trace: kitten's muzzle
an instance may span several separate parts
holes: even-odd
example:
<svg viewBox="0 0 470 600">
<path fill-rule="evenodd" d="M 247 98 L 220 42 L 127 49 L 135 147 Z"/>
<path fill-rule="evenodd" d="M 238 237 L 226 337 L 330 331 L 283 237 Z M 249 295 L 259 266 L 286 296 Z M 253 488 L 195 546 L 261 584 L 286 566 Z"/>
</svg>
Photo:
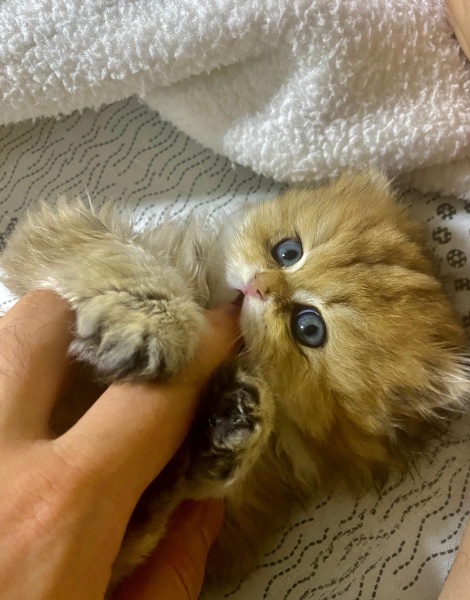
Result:
<svg viewBox="0 0 470 600">
<path fill-rule="evenodd" d="M 279 272 L 272 270 L 258 273 L 251 279 L 243 289 L 242 292 L 245 296 L 254 297 L 263 300 L 267 300 L 271 295 L 281 295 L 284 291 L 285 284 Z"/>
</svg>

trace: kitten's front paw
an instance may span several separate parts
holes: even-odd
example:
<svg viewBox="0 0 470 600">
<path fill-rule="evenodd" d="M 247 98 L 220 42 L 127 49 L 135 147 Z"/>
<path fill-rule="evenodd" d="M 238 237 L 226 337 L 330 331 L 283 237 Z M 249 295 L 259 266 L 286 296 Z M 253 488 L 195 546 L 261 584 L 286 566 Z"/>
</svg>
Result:
<svg viewBox="0 0 470 600">
<path fill-rule="evenodd" d="M 110 290 L 92 298 L 84 299 L 78 303 L 76 321 L 76 337 L 71 346 L 71 351 L 76 357 L 93 365 L 101 377 L 108 382 L 119 379 L 149 379 L 159 376 L 166 376 L 181 370 L 193 354 L 204 321 L 202 312 L 194 302 L 188 299 L 145 296 L 124 291 Z"/>
<path fill-rule="evenodd" d="M 189 481 L 197 482 L 229 483 L 235 479 L 251 462 L 258 455 L 257 448 L 262 442 L 266 430 L 263 412 L 263 397 L 265 393 L 258 380 L 231 367 L 223 367 L 214 375 L 201 401 L 204 407 L 193 426 L 191 444 L 192 462 L 187 474 Z"/>
</svg>

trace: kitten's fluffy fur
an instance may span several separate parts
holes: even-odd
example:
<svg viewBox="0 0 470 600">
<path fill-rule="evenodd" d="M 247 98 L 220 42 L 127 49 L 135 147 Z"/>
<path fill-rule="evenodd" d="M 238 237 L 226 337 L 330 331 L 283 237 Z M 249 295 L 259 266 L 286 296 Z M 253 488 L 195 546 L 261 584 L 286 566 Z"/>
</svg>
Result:
<svg viewBox="0 0 470 600">
<path fill-rule="evenodd" d="M 51 288 L 69 300 L 76 312 L 76 336 L 71 352 L 94 366 L 103 379 L 146 378 L 179 371 L 193 353 L 204 319 L 202 308 L 232 298 L 256 276 L 260 295 L 245 295 L 240 322 L 245 348 L 232 367 L 222 369 L 209 385 L 192 435 L 169 469 L 147 491 L 138 507 L 116 566 L 114 580 L 119 579 L 148 553 L 162 534 L 168 514 L 182 497 L 226 496 L 226 522 L 209 560 L 209 576 L 223 578 L 250 565 L 268 533 L 285 519 L 294 498 L 311 496 L 320 487 L 329 487 L 342 480 L 356 489 L 385 480 L 391 469 L 404 467 L 430 423 L 438 420 L 446 410 L 460 408 L 468 389 L 464 335 L 442 290 L 423 245 L 422 233 L 380 175 L 343 176 L 334 184 L 315 190 L 291 190 L 279 198 L 248 209 L 219 231 L 195 220 L 165 223 L 153 231 L 139 232 L 112 213 L 95 214 L 78 203 L 62 203 L 30 214 L 15 231 L 1 260 L 7 286 L 21 296 L 33 288 Z M 291 331 L 292 310 L 297 305 L 314 306 L 322 315 L 327 329 L 326 342 L 315 349 L 297 343 Z M 272 256 L 272 248 L 282 239 L 300 239 L 304 255 L 294 265 L 281 267 Z"/>
</svg>

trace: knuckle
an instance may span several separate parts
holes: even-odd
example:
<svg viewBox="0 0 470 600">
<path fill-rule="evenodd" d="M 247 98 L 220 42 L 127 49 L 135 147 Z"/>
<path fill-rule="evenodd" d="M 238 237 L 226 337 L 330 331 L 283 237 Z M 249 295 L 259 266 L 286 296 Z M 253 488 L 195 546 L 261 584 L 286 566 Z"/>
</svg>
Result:
<svg viewBox="0 0 470 600">
<path fill-rule="evenodd" d="M 177 584 L 181 589 L 184 594 L 184 598 L 188 600 L 194 600 L 198 597 L 201 590 L 203 577 L 200 566 L 193 555 L 182 548 L 175 548 L 171 557 L 166 559 L 168 568 L 173 572 Z"/>
</svg>

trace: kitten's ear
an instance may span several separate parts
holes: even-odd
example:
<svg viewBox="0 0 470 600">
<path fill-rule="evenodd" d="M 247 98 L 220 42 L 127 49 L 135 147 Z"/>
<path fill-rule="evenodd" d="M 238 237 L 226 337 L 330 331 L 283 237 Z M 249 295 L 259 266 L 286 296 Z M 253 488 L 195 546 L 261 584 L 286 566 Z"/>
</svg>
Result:
<svg viewBox="0 0 470 600">
<path fill-rule="evenodd" d="M 392 192 L 391 184 L 391 180 L 383 173 L 379 171 L 375 170 L 371 170 L 365 173 L 366 178 L 368 178 L 370 185 L 376 189 L 380 192 L 384 193 L 388 193 Z"/>
<path fill-rule="evenodd" d="M 392 197 L 394 195 L 390 179 L 384 174 L 377 170 L 369 170 L 356 173 L 346 173 L 339 177 L 336 183 L 338 187 L 338 191 L 349 192 L 355 193 L 361 195 L 365 193 L 373 194 L 376 197 Z"/>
</svg>

